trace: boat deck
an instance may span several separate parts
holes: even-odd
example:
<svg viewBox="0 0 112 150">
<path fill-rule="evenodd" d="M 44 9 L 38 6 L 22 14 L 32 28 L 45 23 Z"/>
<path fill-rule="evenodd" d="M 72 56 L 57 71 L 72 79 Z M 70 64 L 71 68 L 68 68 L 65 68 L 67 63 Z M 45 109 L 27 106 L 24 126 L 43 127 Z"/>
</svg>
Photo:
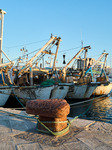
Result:
<svg viewBox="0 0 112 150">
<path fill-rule="evenodd" d="M 112 124 L 101 122 L 89 120 L 80 119 L 76 119 L 71 125 L 69 133 L 64 136 L 60 137 L 56 137 L 48 134 L 44 134 L 37 131 L 36 129 L 37 121 L 32 119 L 26 118 L 25 119 L 25 115 L 27 117 L 28 116 L 25 111 L 3 108 L 1 106 L 0 111 L 0 149 L 9 150 L 32 150 L 30 149 L 35 150 L 35 149 L 42 150 L 54 150 L 58 148 L 58 150 L 65 150 L 69 149 L 80 150 L 84 149 L 93 150 L 102 150 L 100 149 L 108 150 L 112 150 Z M 12 114 L 19 114 L 19 117 L 18 117 Z"/>
</svg>

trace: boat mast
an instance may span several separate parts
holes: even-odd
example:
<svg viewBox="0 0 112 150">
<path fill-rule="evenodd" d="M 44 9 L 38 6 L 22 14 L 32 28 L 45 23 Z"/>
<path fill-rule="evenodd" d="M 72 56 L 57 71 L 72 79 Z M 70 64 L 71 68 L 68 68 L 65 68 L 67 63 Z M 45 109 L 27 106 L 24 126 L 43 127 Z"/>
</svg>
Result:
<svg viewBox="0 0 112 150">
<path fill-rule="evenodd" d="M 56 43 L 57 47 L 56 52 L 54 60 L 53 69 L 54 72 L 56 68 L 56 61 L 59 48 L 60 42 L 61 41 L 62 41 L 60 37 L 56 40 L 58 40 L 57 45 Z"/>
<path fill-rule="evenodd" d="M 105 58 L 103 66 L 103 69 L 105 69 L 105 65 L 107 60 L 108 53 L 105 53 Z"/>
<path fill-rule="evenodd" d="M 84 62 L 84 64 L 82 72 L 82 76 L 80 77 L 83 77 L 85 73 L 86 67 L 86 61 L 88 49 L 85 49 Z M 91 48 L 90 46 L 89 50 Z"/>
<path fill-rule="evenodd" d="M 0 19 L 1 23 L 0 28 L 0 64 L 2 64 L 2 48 L 3 34 L 3 26 L 4 18 L 4 14 L 6 14 L 6 12 L 1 9 L 0 10 Z"/>
</svg>

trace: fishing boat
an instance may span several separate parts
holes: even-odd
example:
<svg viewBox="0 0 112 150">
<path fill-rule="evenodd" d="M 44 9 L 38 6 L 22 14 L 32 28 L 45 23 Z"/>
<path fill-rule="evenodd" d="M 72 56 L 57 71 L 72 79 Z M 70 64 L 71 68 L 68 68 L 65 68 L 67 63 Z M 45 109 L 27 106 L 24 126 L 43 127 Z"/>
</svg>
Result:
<svg viewBox="0 0 112 150">
<path fill-rule="evenodd" d="M 16 85 L 14 89 L 13 90 L 13 94 L 19 98 L 22 103 L 26 104 L 27 99 L 28 100 L 39 99 L 48 99 L 61 98 L 61 99 L 65 98 L 69 88 L 69 84 L 68 86 L 64 84 L 63 83 L 59 84 L 57 75 L 56 74 L 56 60 L 58 52 L 59 46 L 61 39 L 60 37 L 55 37 L 51 36 L 49 41 L 25 64 L 26 65 L 20 68 L 16 74 L 17 74 L 15 77 L 14 84 Z M 40 59 L 44 57 L 42 56 L 45 56 L 45 54 L 53 55 L 54 56 L 54 60 L 52 69 L 48 69 L 36 66 L 36 67 L 33 65 L 37 64 L 35 65 L 39 64 Z M 51 52 L 51 48 L 55 45 L 56 45 L 56 52 L 54 53 Z M 53 76 L 55 73 L 55 77 Z"/>
<path fill-rule="evenodd" d="M 106 61 L 107 59 L 108 53 L 102 53 L 101 57 L 102 55 L 102 57 L 105 56 L 105 62 L 104 60 L 103 68 L 102 68 L 100 76 L 96 78 L 96 82 L 100 82 L 102 84 L 96 88 L 93 93 L 93 95 L 98 96 L 103 95 L 107 95 L 111 92 L 112 88 L 112 82 L 110 82 L 108 76 L 106 74 L 105 69 L 104 71 Z"/>
<path fill-rule="evenodd" d="M 67 75 L 67 67 L 71 64 L 73 60 L 80 59 L 80 55 L 78 59 L 78 56 L 79 54 L 85 51 L 84 56 L 84 64 L 85 62 L 88 49 L 90 49 L 90 46 L 86 46 L 88 47 L 82 47 L 79 51 L 67 64 L 62 70 L 61 72 L 63 73 L 61 74 L 63 82 L 69 82 L 69 78 L 72 79 L 70 82 L 73 83 L 73 84 L 69 86 L 69 90 L 66 96 L 67 99 L 85 99 L 90 98 L 90 97 L 95 89 L 98 85 L 98 83 L 92 82 L 92 80 L 91 76 L 89 76 L 85 77 L 84 75 L 84 71 L 85 67 L 83 67 L 83 70 L 81 70 L 80 78 L 79 76 L 78 79 L 73 80 L 74 76 L 73 74 L 69 75 Z"/>
<path fill-rule="evenodd" d="M 108 76 L 106 74 L 105 70 L 105 66 L 107 59 L 108 53 L 103 52 L 96 62 L 91 66 L 85 74 L 90 71 L 92 75 L 92 76 L 97 84 L 98 83 L 99 83 L 99 87 L 98 85 L 94 91 L 93 91 L 92 95 L 97 96 L 104 95 L 108 95 L 110 92 L 112 88 L 112 84 L 109 80 Z M 98 77 L 98 74 L 96 78 L 95 79 L 93 75 L 92 68 L 95 66 L 97 69 L 98 64 L 102 64 L 100 69 L 101 69 L 101 71 Z M 100 60 L 104 59 L 104 62 Z"/>
</svg>

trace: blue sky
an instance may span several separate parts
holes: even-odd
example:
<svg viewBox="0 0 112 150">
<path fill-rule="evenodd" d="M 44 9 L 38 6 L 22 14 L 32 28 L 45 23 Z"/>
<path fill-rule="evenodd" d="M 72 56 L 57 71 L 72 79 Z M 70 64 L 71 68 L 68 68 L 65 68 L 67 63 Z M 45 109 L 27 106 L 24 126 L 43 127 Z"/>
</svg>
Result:
<svg viewBox="0 0 112 150">
<path fill-rule="evenodd" d="M 20 49 L 23 47 L 27 48 L 29 53 L 41 47 L 49 40 L 51 33 L 55 36 L 61 37 L 62 41 L 60 45 L 58 56 L 58 62 L 57 66 L 62 65 L 63 60 L 61 55 L 66 54 L 66 62 L 68 62 L 80 49 L 81 44 L 81 40 L 83 40 L 84 47 L 90 45 L 92 49 L 88 53 L 88 57 L 93 57 L 97 59 L 104 50 L 109 53 L 108 60 L 108 65 L 110 65 L 110 59 L 112 56 L 112 15 L 112 0 L 59 0 L 55 1 L 49 0 L 4 0 L 0 2 L 0 8 L 8 13 L 4 16 L 4 24 L 3 45 L 3 49 L 10 59 L 13 60 L 21 55 Z"/>
</svg>

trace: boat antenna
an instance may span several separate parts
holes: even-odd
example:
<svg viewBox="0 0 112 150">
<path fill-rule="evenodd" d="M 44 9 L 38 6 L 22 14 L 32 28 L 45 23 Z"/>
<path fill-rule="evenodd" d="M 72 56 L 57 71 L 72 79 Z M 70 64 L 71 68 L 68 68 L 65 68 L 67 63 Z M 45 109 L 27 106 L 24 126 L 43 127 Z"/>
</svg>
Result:
<svg viewBox="0 0 112 150">
<path fill-rule="evenodd" d="M 81 35 L 81 48 L 83 48 L 83 44 L 82 35 L 82 31 L 80 29 Z"/>
<path fill-rule="evenodd" d="M 81 48 L 83 48 L 83 40 L 81 40 Z"/>
</svg>

